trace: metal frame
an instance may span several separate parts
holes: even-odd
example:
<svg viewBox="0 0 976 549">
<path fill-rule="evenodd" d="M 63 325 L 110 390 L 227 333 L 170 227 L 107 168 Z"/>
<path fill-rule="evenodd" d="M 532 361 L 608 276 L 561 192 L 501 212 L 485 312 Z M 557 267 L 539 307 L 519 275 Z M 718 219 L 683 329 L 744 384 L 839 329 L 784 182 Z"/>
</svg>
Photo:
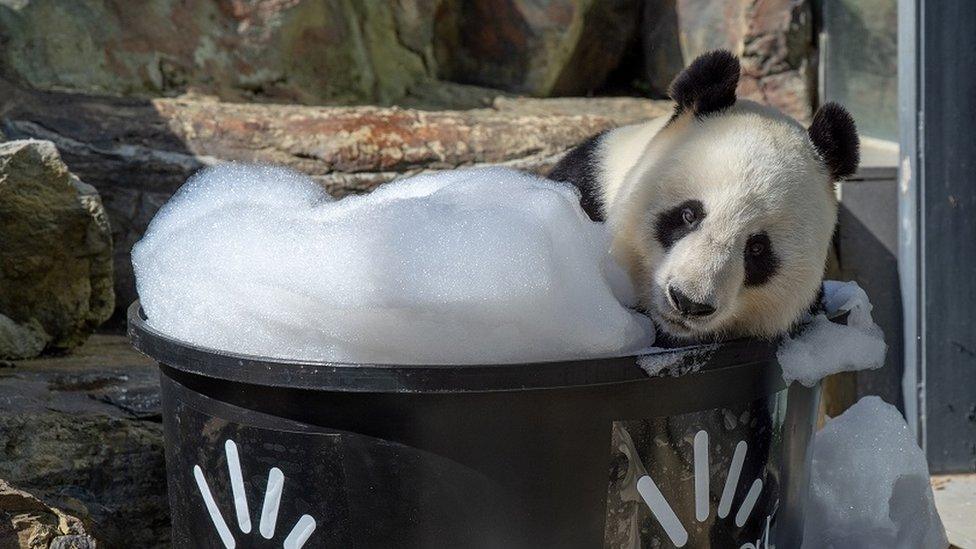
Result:
<svg viewBox="0 0 976 549">
<path fill-rule="evenodd" d="M 899 266 L 904 317 L 904 354 L 905 368 L 903 382 L 905 413 L 910 428 L 924 450 L 926 445 L 924 410 L 924 365 L 921 351 L 923 334 L 918 306 L 921 288 L 921 267 L 916 236 L 921 214 L 919 210 L 917 185 L 921 169 L 917 162 L 919 113 L 915 96 L 919 90 L 919 80 L 916 68 L 918 11 L 920 0 L 899 0 L 898 10 L 899 132 L 900 155 L 899 172 Z"/>
<path fill-rule="evenodd" d="M 976 470 L 976 267 L 976 139 L 973 134 L 976 121 L 976 3 L 969 0 L 902 0 L 899 4 L 899 117 L 901 152 L 899 171 L 899 261 L 904 309 L 906 370 L 903 385 L 908 422 L 927 455 L 932 472 L 959 472 Z"/>
</svg>

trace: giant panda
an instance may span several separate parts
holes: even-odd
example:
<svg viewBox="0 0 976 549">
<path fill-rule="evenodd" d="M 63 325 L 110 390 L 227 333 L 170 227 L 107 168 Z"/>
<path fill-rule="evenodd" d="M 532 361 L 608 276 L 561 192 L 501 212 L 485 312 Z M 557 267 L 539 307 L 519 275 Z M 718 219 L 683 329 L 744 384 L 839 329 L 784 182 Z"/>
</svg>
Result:
<svg viewBox="0 0 976 549">
<path fill-rule="evenodd" d="M 771 338 L 789 331 L 818 298 L 838 207 L 833 183 L 854 173 L 859 161 L 859 143 L 854 122 L 846 110 L 836 104 L 826 103 L 815 114 L 809 129 L 775 109 L 735 97 L 740 70 L 738 59 L 727 51 L 713 51 L 699 57 L 674 79 L 669 92 L 675 104 L 673 115 L 597 134 L 568 153 L 549 174 L 550 179 L 571 183 L 580 190 L 582 207 L 594 220 L 606 222 L 613 234 L 611 253 L 628 272 L 636 289 L 640 307 L 654 320 L 659 332 L 675 341 L 702 340 L 742 336 Z"/>
</svg>

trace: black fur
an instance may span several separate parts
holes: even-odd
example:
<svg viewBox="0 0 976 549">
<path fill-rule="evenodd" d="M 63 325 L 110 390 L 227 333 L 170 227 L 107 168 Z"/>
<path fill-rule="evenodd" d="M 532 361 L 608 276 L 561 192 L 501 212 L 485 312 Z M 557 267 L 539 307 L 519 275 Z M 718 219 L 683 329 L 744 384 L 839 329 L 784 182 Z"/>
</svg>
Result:
<svg viewBox="0 0 976 549">
<path fill-rule="evenodd" d="M 815 315 L 822 312 L 825 312 L 825 293 L 824 288 L 822 283 L 818 286 L 818 290 L 814 301 L 810 305 L 808 310 L 811 315 Z"/>
<path fill-rule="evenodd" d="M 859 162 L 859 142 L 855 122 L 849 113 L 841 106 L 835 103 L 829 102 L 819 108 L 814 117 L 808 133 L 816 149 L 823 159 L 832 178 L 838 180 L 852 175 L 856 172 Z"/>
<path fill-rule="evenodd" d="M 581 207 L 593 221 L 605 221 L 605 216 L 599 198 L 599 188 L 600 184 L 597 177 L 597 170 L 600 160 L 597 155 L 597 148 L 604 131 L 591 137 L 566 154 L 547 176 L 551 179 L 557 181 L 570 183 L 577 187 L 581 194 Z"/>
<path fill-rule="evenodd" d="M 655 225 L 655 237 L 665 249 L 669 249 L 682 238 L 697 228 L 706 215 L 703 204 L 697 200 L 689 200 L 659 215 Z M 696 221 L 689 225 L 683 218 L 683 212 L 686 208 L 691 209 L 695 215 Z"/>
<path fill-rule="evenodd" d="M 816 296 L 808 309 L 809 315 L 815 315 L 826 312 L 825 297 L 825 293 L 822 281 L 818 288 Z M 794 323 L 787 332 L 788 337 L 794 338 L 802 332 L 804 325 L 801 319 Z"/>
<path fill-rule="evenodd" d="M 734 105 L 736 98 L 736 89 L 740 74 L 740 65 L 738 59 L 728 50 L 716 50 L 701 55 L 697 58 L 675 78 L 670 87 L 670 98 L 676 102 L 675 117 L 687 111 L 693 112 L 697 117 L 703 117 L 711 113 L 726 109 Z"/>
<path fill-rule="evenodd" d="M 767 282 L 776 274 L 780 262 L 774 251 L 767 233 L 762 232 L 749 237 L 743 251 L 745 272 L 744 286 L 759 286 Z M 752 246 L 757 243 L 762 244 L 764 248 L 764 252 L 758 255 L 751 253 Z"/>
</svg>

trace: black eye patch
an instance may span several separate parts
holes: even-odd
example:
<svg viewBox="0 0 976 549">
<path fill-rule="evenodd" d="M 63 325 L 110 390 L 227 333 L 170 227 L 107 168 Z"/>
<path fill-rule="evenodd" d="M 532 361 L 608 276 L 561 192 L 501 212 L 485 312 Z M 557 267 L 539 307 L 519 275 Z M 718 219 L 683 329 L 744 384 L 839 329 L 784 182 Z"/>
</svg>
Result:
<svg viewBox="0 0 976 549">
<path fill-rule="evenodd" d="M 779 260 L 775 254 L 769 236 L 764 231 L 750 236 L 747 241 L 744 250 L 745 286 L 759 286 L 770 280 L 775 274 L 779 265 Z"/>
<path fill-rule="evenodd" d="M 655 228 L 655 237 L 665 249 L 669 249 L 682 238 L 696 229 L 706 215 L 703 204 L 697 200 L 690 200 L 682 203 L 677 206 L 662 213 L 657 217 Z"/>
</svg>

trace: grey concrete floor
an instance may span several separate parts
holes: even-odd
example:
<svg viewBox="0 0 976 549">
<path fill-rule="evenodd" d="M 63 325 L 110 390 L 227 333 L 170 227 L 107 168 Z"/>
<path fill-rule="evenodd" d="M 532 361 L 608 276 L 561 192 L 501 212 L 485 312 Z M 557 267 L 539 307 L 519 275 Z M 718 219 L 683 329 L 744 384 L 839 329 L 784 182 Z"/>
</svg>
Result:
<svg viewBox="0 0 976 549">
<path fill-rule="evenodd" d="M 976 549 L 976 474 L 960 474 L 956 475 L 937 475 L 932 477 L 932 484 L 936 505 L 946 530 L 948 538 L 953 547 L 957 547 L 961 549 Z"/>
</svg>

